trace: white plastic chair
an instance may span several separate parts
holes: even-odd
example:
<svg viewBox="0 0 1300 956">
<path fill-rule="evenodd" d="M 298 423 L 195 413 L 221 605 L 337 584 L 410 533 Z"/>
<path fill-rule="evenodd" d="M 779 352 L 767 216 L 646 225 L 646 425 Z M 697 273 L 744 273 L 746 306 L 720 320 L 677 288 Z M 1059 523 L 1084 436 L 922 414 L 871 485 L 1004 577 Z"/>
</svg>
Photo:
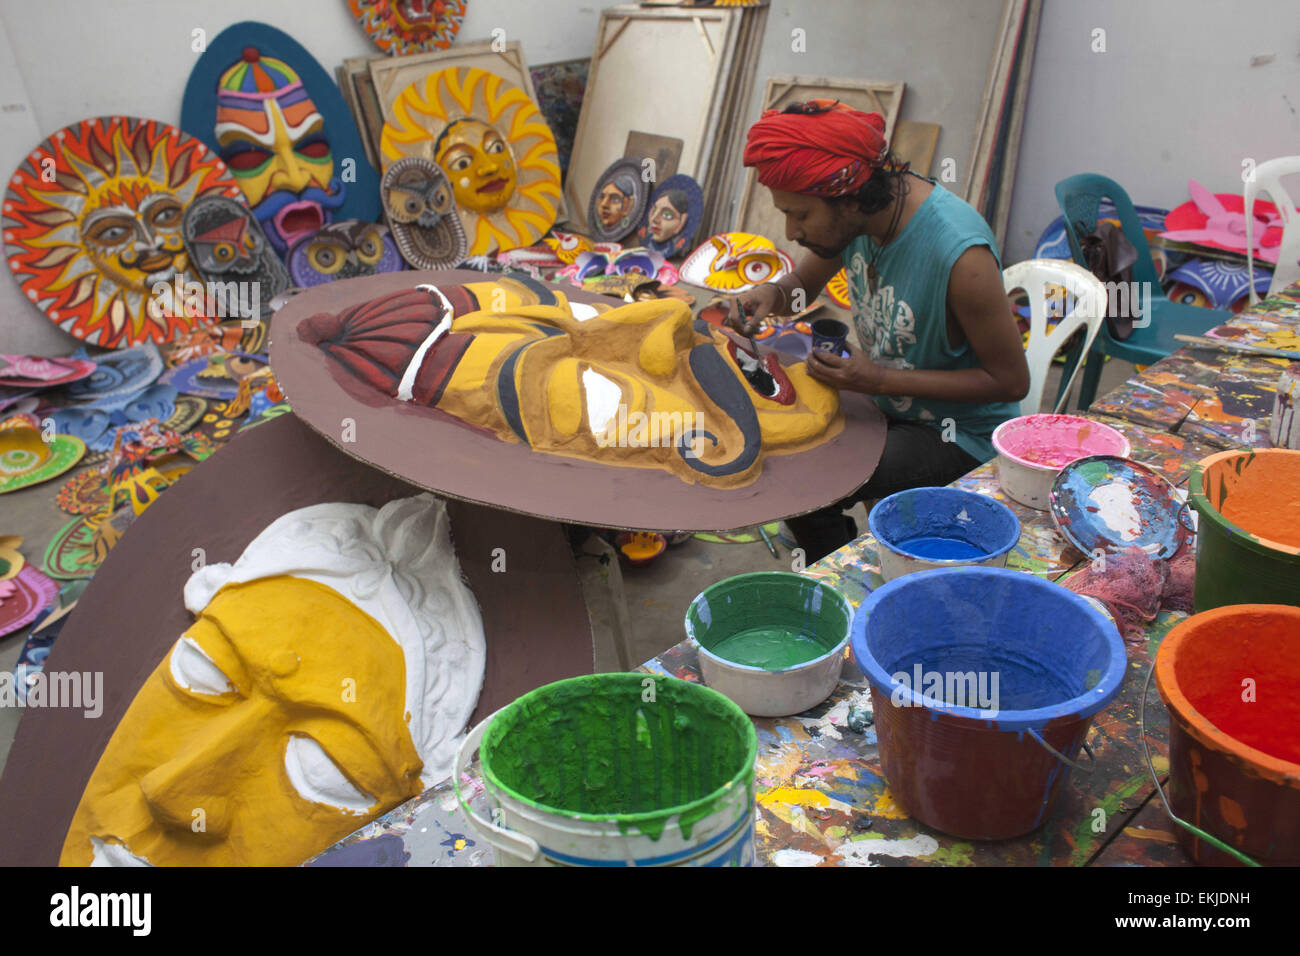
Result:
<svg viewBox="0 0 1300 956">
<path fill-rule="evenodd" d="M 1243 193 L 1250 293 L 1250 301 L 1252 305 L 1259 301 L 1253 278 L 1252 212 L 1255 199 L 1259 193 L 1266 193 L 1276 205 L 1283 227 L 1283 234 L 1278 257 L 1268 292 L 1270 297 L 1300 278 L 1300 221 L 1295 204 L 1280 182 L 1282 176 L 1300 174 L 1300 156 L 1278 158 L 1261 163 L 1255 167 L 1253 180 L 1246 182 Z"/>
<path fill-rule="evenodd" d="M 1034 414 L 1042 409 L 1047 376 L 1054 356 L 1078 329 L 1085 328 L 1085 341 L 1078 360 L 1053 412 L 1059 412 L 1068 400 L 1076 377 L 1084 364 L 1107 311 L 1107 293 L 1103 283 L 1081 266 L 1067 260 L 1047 259 L 1031 259 L 1014 264 L 1003 271 L 1005 291 L 1023 289 L 1028 296 L 1031 316 L 1029 338 L 1026 348 L 1026 357 L 1030 373 L 1030 389 L 1020 404 L 1022 414 Z M 1062 286 L 1074 300 L 1074 308 L 1069 310 L 1053 329 L 1048 329 L 1048 285 Z"/>
</svg>

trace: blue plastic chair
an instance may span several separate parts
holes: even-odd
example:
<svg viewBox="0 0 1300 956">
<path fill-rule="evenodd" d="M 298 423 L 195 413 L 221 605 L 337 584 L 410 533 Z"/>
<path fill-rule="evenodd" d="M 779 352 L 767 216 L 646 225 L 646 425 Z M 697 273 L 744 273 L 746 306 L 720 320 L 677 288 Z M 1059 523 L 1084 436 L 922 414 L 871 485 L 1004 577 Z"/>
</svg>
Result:
<svg viewBox="0 0 1300 956">
<path fill-rule="evenodd" d="M 1074 261 L 1086 268 L 1076 224 L 1081 222 L 1090 232 L 1095 229 L 1102 200 L 1107 197 L 1115 207 L 1124 235 L 1137 251 L 1137 259 L 1132 270 L 1132 281 L 1150 290 L 1150 316 L 1142 328 L 1136 325 L 1128 339 L 1114 339 L 1105 323 L 1095 340 L 1084 367 L 1077 406 L 1085 411 L 1094 400 L 1106 354 L 1137 364 L 1150 365 L 1182 346 L 1174 335 L 1199 335 L 1231 318 L 1230 312 L 1202 308 L 1169 301 L 1162 290 L 1143 229 L 1129 196 L 1117 182 L 1097 174 L 1079 174 L 1058 182 L 1055 192 L 1065 223 L 1066 232 Z M 1072 369 L 1079 356 L 1072 353 L 1067 359 L 1067 367 Z"/>
</svg>

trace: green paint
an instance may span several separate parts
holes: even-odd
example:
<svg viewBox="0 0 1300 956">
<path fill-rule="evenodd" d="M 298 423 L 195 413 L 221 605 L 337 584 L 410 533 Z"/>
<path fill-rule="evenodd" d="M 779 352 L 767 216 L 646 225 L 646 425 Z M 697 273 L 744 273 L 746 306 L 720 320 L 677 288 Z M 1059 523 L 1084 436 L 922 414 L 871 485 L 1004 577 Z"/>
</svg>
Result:
<svg viewBox="0 0 1300 956">
<path fill-rule="evenodd" d="M 639 832 L 657 841 L 673 816 L 686 841 L 697 823 L 717 810 L 723 799 L 742 788 L 751 792 L 757 743 L 753 724 L 736 705 L 714 690 L 674 678 L 636 674 L 596 674 L 550 684 L 524 695 L 499 713 L 486 732 L 480 748 L 483 772 L 489 787 L 549 813 L 585 820 L 615 822 L 621 833 Z"/>
<path fill-rule="evenodd" d="M 785 572 L 764 572 L 737 576 L 718 583 L 705 590 L 690 606 L 686 620 L 687 631 L 705 650 L 726 661 L 773 671 L 791 668 L 823 656 L 847 639 L 853 611 L 845 597 L 829 585 L 807 576 Z"/>
<path fill-rule="evenodd" d="M 1096 486 L 1108 478 L 1110 473 L 1108 465 L 1104 462 L 1094 461 L 1076 467 L 1076 473 L 1082 477 L 1089 485 Z"/>
<path fill-rule="evenodd" d="M 776 626 L 772 627 L 755 627 L 732 635 L 720 641 L 708 649 L 718 656 L 734 663 L 771 670 L 782 670 L 805 663 L 825 654 L 831 649 L 815 638 L 806 636 L 797 628 Z"/>
</svg>

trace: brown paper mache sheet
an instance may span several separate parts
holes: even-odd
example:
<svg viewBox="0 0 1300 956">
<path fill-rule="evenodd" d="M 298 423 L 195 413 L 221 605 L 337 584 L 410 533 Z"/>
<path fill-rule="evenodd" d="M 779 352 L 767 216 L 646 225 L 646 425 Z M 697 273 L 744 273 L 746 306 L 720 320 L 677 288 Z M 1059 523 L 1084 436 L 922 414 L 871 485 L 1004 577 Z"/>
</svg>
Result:
<svg viewBox="0 0 1300 956">
<path fill-rule="evenodd" d="M 233 562 L 256 535 L 285 512 L 324 502 L 354 502 L 377 506 L 421 491 L 338 451 L 288 413 L 240 435 L 172 487 L 136 520 L 93 578 L 47 659 L 46 673 L 103 672 L 102 714 L 88 719 L 81 708 L 30 709 L 24 712 L 0 782 L 0 865 L 56 865 L 80 796 L 113 732 L 140 687 L 193 619 L 183 604 L 182 590 L 193 569 L 194 548 L 203 548 L 205 562 Z M 543 684 L 593 671 L 592 634 L 573 557 L 559 525 L 463 502 L 448 501 L 452 537 L 463 574 L 481 609 L 487 646 L 485 679 L 470 726 L 520 695 Z M 504 549 L 506 573 L 493 572 L 494 549 Z"/>
<path fill-rule="evenodd" d="M 798 453 L 765 455 L 758 479 L 739 488 L 727 488 L 687 482 L 660 469 L 622 466 L 535 451 L 525 443 L 501 441 L 486 430 L 470 426 L 436 408 L 412 405 L 372 388 L 345 371 L 320 348 L 300 338 L 299 322 L 318 313 L 335 313 L 376 298 L 427 283 L 443 287 L 490 281 L 493 277 L 467 270 L 402 272 L 330 283 L 296 295 L 272 318 L 270 358 L 277 380 L 297 415 L 345 453 L 441 495 L 565 522 L 634 530 L 720 531 L 741 528 L 808 513 L 848 496 L 871 476 L 884 449 L 886 418 L 867 395 L 840 392 L 845 426 L 829 440 Z M 573 302 L 618 305 L 618 301 L 566 287 L 560 291 Z"/>
</svg>

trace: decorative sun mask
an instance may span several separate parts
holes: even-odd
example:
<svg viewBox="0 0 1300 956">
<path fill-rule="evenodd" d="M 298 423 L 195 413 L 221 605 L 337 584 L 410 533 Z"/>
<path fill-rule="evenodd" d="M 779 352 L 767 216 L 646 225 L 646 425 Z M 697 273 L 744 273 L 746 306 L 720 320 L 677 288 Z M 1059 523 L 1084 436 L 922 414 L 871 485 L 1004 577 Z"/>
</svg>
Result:
<svg viewBox="0 0 1300 956">
<path fill-rule="evenodd" d="M 435 162 L 411 155 L 388 166 L 380 183 L 385 213 L 393 236 L 404 259 L 415 269 L 435 270 L 453 267 L 466 255 L 467 239 L 457 211 L 452 190 L 445 175 Z"/>
<path fill-rule="evenodd" d="M 454 67 L 432 73 L 401 91 L 393 105 L 394 122 L 384 124 L 380 150 L 385 166 L 403 157 L 416 156 L 438 163 L 450 183 L 469 241 L 468 256 L 528 246 L 541 237 L 555 220 L 560 192 L 560 176 L 554 139 L 537 107 L 521 89 L 501 77 L 478 68 Z"/>
<path fill-rule="evenodd" d="M 762 283 L 776 280 L 794 270 L 793 261 L 767 238 L 747 233 L 731 232 L 713 236 L 688 256 L 680 271 L 682 282 L 730 293 L 742 292 Z"/>
<path fill-rule="evenodd" d="M 154 293 L 157 286 L 195 279 L 183 241 L 182 220 L 187 207 L 203 194 L 238 196 L 239 188 L 222 163 L 199 141 L 164 123 L 119 116 L 91 119 L 62 130 L 36 148 L 12 176 L 4 205 L 4 231 L 9 263 L 25 294 L 66 332 L 97 346 L 119 348 L 146 342 L 164 343 L 212 321 L 201 311 L 168 304 Z"/>
<path fill-rule="evenodd" d="M 288 261 L 289 273 L 295 286 L 304 288 L 344 279 L 403 270 L 405 264 L 387 228 L 382 225 L 351 220 L 344 220 L 325 227 L 312 236 L 301 240 L 290 250 Z"/>
</svg>

